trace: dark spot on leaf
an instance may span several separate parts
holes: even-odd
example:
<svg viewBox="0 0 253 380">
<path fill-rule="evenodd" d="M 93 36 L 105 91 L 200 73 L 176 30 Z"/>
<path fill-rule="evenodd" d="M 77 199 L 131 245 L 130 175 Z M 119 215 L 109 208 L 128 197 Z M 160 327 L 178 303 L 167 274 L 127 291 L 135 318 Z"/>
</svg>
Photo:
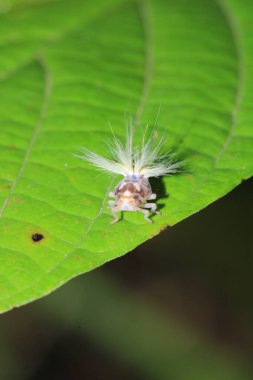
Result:
<svg viewBox="0 0 253 380">
<path fill-rule="evenodd" d="M 45 236 L 39 233 L 34 233 L 32 236 L 32 240 L 37 243 L 37 242 L 41 241 L 44 237 Z"/>
</svg>

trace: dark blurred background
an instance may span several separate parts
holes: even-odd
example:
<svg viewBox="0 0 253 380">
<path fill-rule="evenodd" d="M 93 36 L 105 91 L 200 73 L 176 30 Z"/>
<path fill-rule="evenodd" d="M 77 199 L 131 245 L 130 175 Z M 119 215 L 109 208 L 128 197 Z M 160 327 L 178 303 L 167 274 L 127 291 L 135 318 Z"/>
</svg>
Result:
<svg viewBox="0 0 253 380">
<path fill-rule="evenodd" d="M 204 210 L 162 233 L 126 255 L 94 271 L 74 279 L 48 297 L 2 315 L 0 323 L 0 380 L 85 379 L 125 380 L 146 379 L 198 380 L 252 379 L 253 313 L 252 281 L 253 267 L 253 179 L 244 182 L 229 194 Z"/>
</svg>

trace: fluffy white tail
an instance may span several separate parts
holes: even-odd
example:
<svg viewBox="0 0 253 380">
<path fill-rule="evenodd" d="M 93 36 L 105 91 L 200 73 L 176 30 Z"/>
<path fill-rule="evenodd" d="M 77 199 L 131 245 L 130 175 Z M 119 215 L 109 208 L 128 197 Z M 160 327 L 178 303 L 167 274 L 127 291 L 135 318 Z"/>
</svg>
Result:
<svg viewBox="0 0 253 380">
<path fill-rule="evenodd" d="M 145 144 L 144 140 L 141 147 L 135 146 L 133 144 L 133 127 L 127 128 L 126 142 L 124 146 L 119 139 L 113 134 L 113 141 L 110 145 L 110 149 L 113 157 L 113 159 L 108 159 L 90 151 L 86 148 L 82 148 L 83 155 L 76 156 L 107 172 L 120 174 L 124 176 L 130 175 L 143 176 L 147 178 L 152 177 L 156 177 L 173 174 L 178 171 L 179 167 L 181 166 L 181 162 L 176 162 L 172 160 L 172 154 L 162 154 L 161 152 L 164 145 L 164 140 L 161 138 L 155 146 L 154 141 L 154 131 L 152 132 L 150 137 Z"/>
</svg>

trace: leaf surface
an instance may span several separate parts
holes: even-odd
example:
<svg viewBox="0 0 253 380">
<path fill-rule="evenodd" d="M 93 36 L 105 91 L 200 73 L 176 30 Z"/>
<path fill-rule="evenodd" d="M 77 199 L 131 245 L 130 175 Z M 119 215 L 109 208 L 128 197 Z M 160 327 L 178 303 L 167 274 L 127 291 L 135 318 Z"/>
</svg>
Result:
<svg viewBox="0 0 253 380">
<path fill-rule="evenodd" d="M 154 0 L 138 1 L 104 0 L 90 1 L 72 0 L 29 2 L 16 0 L 8 3 L 10 8 L 6 10 L 6 2 L 0 2 L 0 94 L 1 156 L 0 179 L 0 310 L 5 311 L 43 296 L 78 274 L 88 271 L 131 250 L 166 227 L 171 226 L 203 208 L 228 192 L 253 173 L 252 84 L 253 28 L 250 18 L 253 11 L 253 4 L 248 0 L 226 0 L 217 2 L 213 0 L 173 1 Z M 145 124 L 156 125 L 157 134 L 167 136 L 167 149 L 176 151 L 179 157 L 186 160 L 188 172 L 151 182 L 158 195 L 158 204 L 162 205 L 162 216 L 154 216 L 152 225 L 147 224 L 140 213 L 125 213 L 123 221 L 110 227 L 111 214 L 107 208 L 108 192 L 113 189 L 115 181 L 73 156 L 81 145 L 108 157 L 107 142 L 111 140 L 110 121 L 116 134 L 122 138 L 125 134 L 125 115 L 133 115 L 137 137 L 142 135 Z M 35 243 L 32 239 L 35 233 L 44 237 Z"/>
</svg>

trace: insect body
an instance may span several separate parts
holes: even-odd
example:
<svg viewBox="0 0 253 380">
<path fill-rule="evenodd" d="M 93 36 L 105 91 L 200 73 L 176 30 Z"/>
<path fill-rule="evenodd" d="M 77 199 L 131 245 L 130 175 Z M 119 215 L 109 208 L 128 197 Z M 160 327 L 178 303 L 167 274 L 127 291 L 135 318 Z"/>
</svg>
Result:
<svg viewBox="0 0 253 380">
<path fill-rule="evenodd" d="M 147 203 L 148 200 L 156 199 L 156 194 L 153 194 L 149 181 L 143 175 L 141 176 L 131 175 L 133 176 L 127 176 L 115 187 L 114 192 L 109 193 L 110 197 L 115 198 L 115 200 L 110 200 L 109 203 L 113 215 L 115 219 L 110 223 L 112 224 L 118 221 L 119 219 L 115 213 L 118 211 L 139 211 L 143 213 L 145 219 L 152 223 L 151 219 L 149 219 L 149 213 L 148 209 L 151 209 L 152 212 L 159 214 L 156 210 L 157 206 L 156 203 Z"/>
<path fill-rule="evenodd" d="M 152 220 L 148 218 L 150 211 L 159 214 L 156 210 L 157 206 L 154 202 L 147 202 L 156 199 L 156 194 L 152 192 L 151 186 L 149 182 L 149 177 L 156 177 L 173 174 L 179 170 L 180 162 L 173 162 L 168 154 L 160 154 L 163 143 L 163 138 L 154 147 L 154 132 L 145 144 L 144 139 L 140 148 L 133 146 L 133 136 L 132 129 L 127 131 L 126 143 L 124 147 L 119 139 L 114 136 L 113 143 L 111 150 L 113 159 L 108 159 L 103 157 L 84 148 L 82 149 L 84 156 L 78 156 L 105 171 L 122 175 L 124 177 L 109 195 L 114 200 L 109 200 L 109 206 L 115 219 L 110 223 L 112 224 L 120 220 L 116 213 L 122 211 L 135 211 L 142 212 L 146 220 L 152 224 Z"/>
</svg>

